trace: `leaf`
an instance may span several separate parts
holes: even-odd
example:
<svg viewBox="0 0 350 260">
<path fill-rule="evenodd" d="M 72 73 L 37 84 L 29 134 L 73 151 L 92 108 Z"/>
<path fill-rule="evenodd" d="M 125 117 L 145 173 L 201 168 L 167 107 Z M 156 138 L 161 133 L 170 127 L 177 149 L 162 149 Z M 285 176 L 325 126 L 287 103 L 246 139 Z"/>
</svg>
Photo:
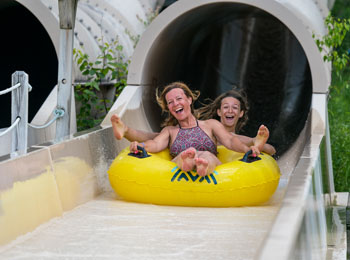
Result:
<svg viewBox="0 0 350 260">
<path fill-rule="evenodd" d="M 95 81 L 92 82 L 92 87 L 97 90 L 100 91 L 99 84 Z"/>
<path fill-rule="evenodd" d="M 107 53 L 106 58 L 109 60 L 113 60 L 114 59 L 112 55 L 108 54 Z"/>
<path fill-rule="evenodd" d="M 88 63 L 87 62 L 83 62 L 80 67 L 79 66 L 80 71 L 84 71 Z"/>
<path fill-rule="evenodd" d="M 102 68 L 102 73 L 105 75 L 107 75 L 109 71 L 109 69 L 108 68 L 104 68 L 103 70 Z"/>
</svg>

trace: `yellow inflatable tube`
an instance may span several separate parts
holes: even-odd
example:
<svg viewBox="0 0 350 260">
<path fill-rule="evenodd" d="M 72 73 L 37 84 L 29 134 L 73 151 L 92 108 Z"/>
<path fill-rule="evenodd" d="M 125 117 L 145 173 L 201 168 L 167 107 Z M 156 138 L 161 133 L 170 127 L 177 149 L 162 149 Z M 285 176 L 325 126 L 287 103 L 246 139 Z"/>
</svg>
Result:
<svg viewBox="0 0 350 260">
<path fill-rule="evenodd" d="M 223 164 L 216 167 L 215 171 L 208 176 L 202 177 L 193 172 L 185 172 L 181 171 L 172 160 L 168 150 L 155 154 L 150 153 L 150 157 L 144 158 L 139 158 L 129 155 L 129 148 L 125 148 L 116 158 L 113 162 L 108 171 L 110 183 L 116 193 L 122 198 L 128 201 L 165 205 L 188 206 L 221 207 L 244 206 L 258 205 L 266 201 L 270 198 L 277 188 L 280 176 L 280 171 L 275 159 L 270 156 L 262 153 L 257 160 L 252 162 L 246 162 L 240 161 L 244 154 L 234 152 L 229 150 L 222 146 L 218 146 L 218 157 Z"/>
</svg>

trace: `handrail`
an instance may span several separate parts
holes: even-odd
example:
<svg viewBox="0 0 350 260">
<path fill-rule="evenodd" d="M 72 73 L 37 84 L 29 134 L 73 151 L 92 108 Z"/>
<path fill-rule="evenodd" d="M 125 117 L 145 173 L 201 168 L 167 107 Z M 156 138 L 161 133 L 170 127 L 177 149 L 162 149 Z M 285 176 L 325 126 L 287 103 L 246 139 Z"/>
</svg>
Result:
<svg viewBox="0 0 350 260">
<path fill-rule="evenodd" d="M 17 117 L 14 123 L 4 131 L 0 133 L 0 137 L 4 136 L 5 135 L 9 132 L 12 131 L 13 128 L 16 127 L 21 119 L 20 117 Z"/>
<path fill-rule="evenodd" d="M 35 129 L 41 129 L 45 128 L 49 126 L 56 120 L 59 118 L 63 117 L 65 112 L 63 109 L 55 109 L 54 112 L 54 118 L 49 121 L 49 122 L 44 125 L 40 126 L 30 124 L 29 122 L 28 125 L 28 126 Z"/>
<path fill-rule="evenodd" d="M 21 86 L 21 85 L 22 84 L 18 83 L 13 86 L 7 89 L 0 91 L 0 95 L 1 95 L 11 92 Z"/>
<path fill-rule="evenodd" d="M 12 83 L 10 88 L 0 91 L 0 95 L 2 95 L 11 92 L 11 119 L 14 123 L 4 131 L 0 133 L 0 138 L 12 131 L 12 136 L 11 141 L 12 143 L 10 152 L 11 156 L 15 156 L 20 155 L 27 153 L 28 141 L 28 128 L 30 127 L 34 129 L 43 129 L 50 126 L 52 124 L 59 118 L 63 117 L 65 114 L 64 108 L 56 108 L 53 113 L 55 113 L 53 117 L 50 121 L 45 124 L 40 126 L 31 124 L 28 121 L 28 93 L 32 90 L 32 86 L 28 83 L 28 76 L 25 72 L 21 71 L 17 71 L 12 74 Z M 7 150 L 3 152 L 8 152 Z"/>
<path fill-rule="evenodd" d="M 11 157 L 24 154 L 27 152 L 28 140 L 28 94 L 32 89 L 32 88 L 28 81 L 28 75 L 23 71 L 17 71 L 12 74 L 12 80 L 11 87 L 0 91 L 0 96 L 11 92 L 11 121 L 13 122 L 11 126 L 7 128 L 2 132 L 0 132 L 0 137 L 5 138 L 4 136 L 10 132 L 12 132 L 12 136 L 11 141 L 12 143 L 10 151 L 5 150 L 4 152 L 10 152 L 11 156 Z"/>
</svg>

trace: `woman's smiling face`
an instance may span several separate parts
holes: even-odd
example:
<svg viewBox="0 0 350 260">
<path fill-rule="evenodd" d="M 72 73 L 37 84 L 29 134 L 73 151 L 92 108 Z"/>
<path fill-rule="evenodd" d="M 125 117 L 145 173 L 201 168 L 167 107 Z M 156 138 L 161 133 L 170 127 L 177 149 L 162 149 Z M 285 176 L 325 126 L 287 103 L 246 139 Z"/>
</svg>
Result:
<svg viewBox="0 0 350 260">
<path fill-rule="evenodd" d="M 165 97 L 169 111 L 178 121 L 180 121 L 188 117 L 191 113 L 191 107 L 192 99 L 191 97 L 187 97 L 184 92 L 181 88 L 175 88 L 171 90 L 165 95 Z"/>
<path fill-rule="evenodd" d="M 241 111 L 240 102 L 239 100 L 233 97 L 227 97 L 223 99 L 222 98 L 220 109 L 217 110 L 217 113 L 220 118 L 221 123 L 225 126 L 232 129 L 231 131 L 234 131 L 237 123 L 240 118 L 244 115 L 244 111 Z"/>
</svg>

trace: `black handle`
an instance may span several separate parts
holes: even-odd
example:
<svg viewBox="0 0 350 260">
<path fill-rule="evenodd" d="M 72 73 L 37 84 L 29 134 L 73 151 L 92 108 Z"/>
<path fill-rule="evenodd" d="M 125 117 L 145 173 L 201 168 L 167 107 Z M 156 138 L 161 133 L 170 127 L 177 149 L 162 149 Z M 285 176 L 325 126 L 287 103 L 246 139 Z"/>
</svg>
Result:
<svg viewBox="0 0 350 260">
<path fill-rule="evenodd" d="M 150 156 L 147 152 L 144 147 L 138 145 L 137 147 L 138 151 L 137 153 L 130 152 L 128 155 L 135 157 L 140 158 L 140 159 L 150 157 Z"/>
<path fill-rule="evenodd" d="M 239 161 L 242 161 L 248 163 L 254 162 L 260 160 L 261 160 L 261 158 L 257 156 L 255 157 L 250 156 L 253 152 L 252 150 L 248 150 L 250 151 L 246 152 L 242 159 Z"/>
</svg>

